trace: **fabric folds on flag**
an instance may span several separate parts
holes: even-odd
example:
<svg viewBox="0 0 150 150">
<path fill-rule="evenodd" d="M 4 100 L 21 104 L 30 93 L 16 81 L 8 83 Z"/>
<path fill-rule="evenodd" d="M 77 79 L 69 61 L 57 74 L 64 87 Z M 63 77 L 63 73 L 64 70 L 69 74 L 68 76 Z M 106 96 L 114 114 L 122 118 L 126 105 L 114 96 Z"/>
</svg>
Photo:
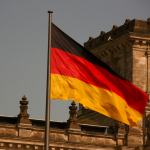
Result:
<svg viewBox="0 0 150 150">
<path fill-rule="evenodd" d="M 111 69 L 104 63 L 91 53 L 75 41 L 53 24 L 52 25 L 52 37 L 51 60 L 51 99 L 67 100 L 71 99 L 83 105 L 86 109 L 90 109 L 94 111 L 98 112 L 114 119 L 132 126 L 137 126 L 137 121 L 141 120 L 144 113 L 145 107 L 148 100 L 148 95 L 134 85 L 130 82 L 124 79 Z"/>
</svg>

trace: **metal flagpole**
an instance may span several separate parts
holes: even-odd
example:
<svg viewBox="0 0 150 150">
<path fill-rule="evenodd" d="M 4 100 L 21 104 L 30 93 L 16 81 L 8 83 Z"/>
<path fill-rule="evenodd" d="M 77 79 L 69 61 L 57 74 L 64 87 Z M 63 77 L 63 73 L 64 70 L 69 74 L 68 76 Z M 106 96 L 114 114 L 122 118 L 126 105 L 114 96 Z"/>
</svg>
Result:
<svg viewBox="0 0 150 150">
<path fill-rule="evenodd" d="M 45 150 L 49 150 L 49 142 L 50 126 L 50 87 L 51 71 L 50 73 L 51 69 L 50 67 L 51 65 L 51 25 L 52 15 L 53 11 L 48 11 L 49 15 L 49 20 L 48 35 L 48 54 L 47 58 L 48 56 L 47 61 L 47 82 L 46 97 L 46 105 L 45 120 Z"/>
</svg>

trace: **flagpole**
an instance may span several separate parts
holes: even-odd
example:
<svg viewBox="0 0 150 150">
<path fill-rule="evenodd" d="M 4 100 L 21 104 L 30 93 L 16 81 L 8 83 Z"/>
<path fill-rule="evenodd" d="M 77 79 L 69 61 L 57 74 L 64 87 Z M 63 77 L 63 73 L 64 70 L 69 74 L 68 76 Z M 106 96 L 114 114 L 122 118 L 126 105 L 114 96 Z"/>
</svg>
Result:
<svg viewBox="0 0 150 150">
<path fill-rule="evenodd" d="M 47 64 L 47 82 L 46 97 L 46 105 L 45 120 L 45 150 L 49 150 L 49 143 L 50 127 L 50 87 L 51 71 L 50 73 L 51 69 L 51 25 L 52 15 L 53 11 L 48 11 L 49 15 L 49 20 L 48 35 L 48 49 Z"/>
</svg>

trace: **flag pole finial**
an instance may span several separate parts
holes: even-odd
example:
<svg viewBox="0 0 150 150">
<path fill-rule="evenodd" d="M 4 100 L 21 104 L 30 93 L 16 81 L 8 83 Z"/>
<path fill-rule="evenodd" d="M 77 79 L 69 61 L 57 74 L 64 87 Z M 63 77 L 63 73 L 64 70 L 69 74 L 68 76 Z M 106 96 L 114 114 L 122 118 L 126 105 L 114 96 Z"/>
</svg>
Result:
<svg viewBox="0 0 150 150">
<path fill-rule="evenodd" d="M 48 13 L 52 13 L 54 12 L 49 10 Z"/>
</svg>

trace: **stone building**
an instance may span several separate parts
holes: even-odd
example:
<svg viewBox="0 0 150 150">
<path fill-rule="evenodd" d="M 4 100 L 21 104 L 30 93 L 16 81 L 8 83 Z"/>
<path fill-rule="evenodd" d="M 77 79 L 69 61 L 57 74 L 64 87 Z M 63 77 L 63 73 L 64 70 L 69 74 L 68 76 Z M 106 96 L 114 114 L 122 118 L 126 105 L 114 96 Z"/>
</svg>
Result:
<svg viewBox="0 0 150 150">
<path fill-rule="evenodd" d="M 103 115 L 86 109 L 79 105 L 79 111 L 77 112 L 77 108 L 74 102 L 72 102 L 70 108 L 70 116 L 67 122 L 50 121 L 50 150 L 150 150 L 150 102 L 148 102 L 145 112 L 145 114 L 142 121 L 138 122 L 139 127 L 131 127 L 127 125 L 120 122 L 114 120 Z M 106 33 L 102 30 L 99 37 L 95 38 L 90 37 L 88 42 L 84 44 L 85 47 L 108 65 L 122 76 L 132 82 L 141 89 L 149 95 L 150 95 L 150 17 L 147 21 L 141 20 L 132 20 L 126 19 L 125 23 L 122 26 L 118 27 L 114 25 L 111 31 Z M 29 119 L 29 114 L 27 113 L 28 103 L 27 99 L 24 95 L 20 103 L 20 112 L 17 117 L 0 116 L 0 150 L 14 150 L 18 149 L 25 150 L 25 149 L 32 150 L 44 150 L 44 141 L 45 121 L 43 120 Z"/>
<path fill-rule="evenodd" d="M 112 28 L 111 31 L 107 32 L 101 31 L 100 35 L 96 38 L 90 37 L 88 41 L 84 43 L 84 47 L 90 51 L 114 70 L 124 78 L 130 81 L 145 92 L 150 96 L 150 18 L 148 18 L 147 21 L 134 19 L 135 20 L 126 19 L 124 24 L 118 28 L 115 24 Z M 150 102 L 148 102 L 146 107 L 145 114 L 142 120 L 138 122 L 139 127 L 130 127 L 122 124 L 126 129 L 125 133 L 128 137 L 127 138 L 127 144 L 129 144 L 132 135 L 137 135 L 137 140 L 136 138 L 132 139 L 132 143 L 133 142 L 137 141 L 145 146 L 146 144 L 147 133 L 149 136 L 150 131 L 146 132 L 150 125 L 146 121 L 149 116 L 150 112 Z M 85 109 L 80 103 L 78 114 L 78 121 L 81 123 L 85 123 L 99 125 L 110 126 L 114 129 L 118 122 L 101 114 Z"/>
<path fill-rule="evenodd" d="M 77 123 L 77 119 L 76 116 L 77 112 L 77 108 L 75 102 L 72 102 L 70 108 L 69 106 L 70 112 L 70 116 L 67 122 L 63 122 L 51 121 L 50 124 L 50 150 L 150 150 L 150 146 L 143 146 L 139 141 L 143 139 L 136 140 L 135 142 L 134 138 L 136 139 L 142 137 L 139 135 L 133 135 L 129 138 L 125 131 L 126 129 L 122 123 L 118 123 L 115 130 L 109 126 L 92 125 L 88 124 L 83 124 Z M 18 149 L 23 150 L 44 150 L 45 121 L 43 120 L 29 119 L 29 114 L 27 113 L 28 103 L 27 99 L 24 95 L 20 103 L 20 114 L 16 117 L 0 116 L 0 150 L 14 150 Z M 147 140 L 150 140 L 149 136 Z"/>
</svg>

